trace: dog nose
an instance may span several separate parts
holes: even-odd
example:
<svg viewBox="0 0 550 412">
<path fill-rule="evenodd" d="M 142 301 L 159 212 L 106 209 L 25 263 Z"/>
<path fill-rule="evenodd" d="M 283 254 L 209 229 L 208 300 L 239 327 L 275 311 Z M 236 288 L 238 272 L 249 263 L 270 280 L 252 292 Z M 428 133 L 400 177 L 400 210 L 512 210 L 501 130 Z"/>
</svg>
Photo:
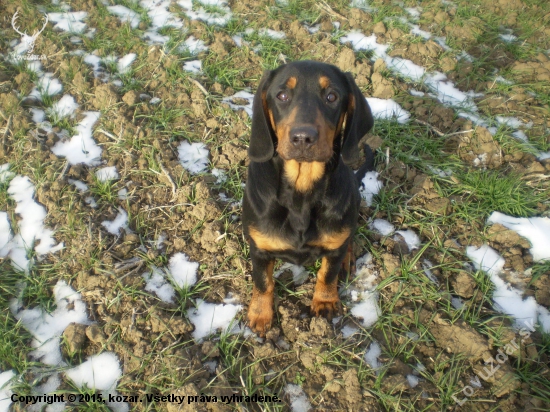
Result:
<svg viewBox="0 0 550 412">
<path fill-rule="evenodd" d="M 311 126 L 302 126 L 291 129 L 290 134 L 290 139 L 292 144 L 303 149 L 308 148 L 314 145 L 318 140 L 319 136 L 318 132 L 316 128 Z"/>
</svg>

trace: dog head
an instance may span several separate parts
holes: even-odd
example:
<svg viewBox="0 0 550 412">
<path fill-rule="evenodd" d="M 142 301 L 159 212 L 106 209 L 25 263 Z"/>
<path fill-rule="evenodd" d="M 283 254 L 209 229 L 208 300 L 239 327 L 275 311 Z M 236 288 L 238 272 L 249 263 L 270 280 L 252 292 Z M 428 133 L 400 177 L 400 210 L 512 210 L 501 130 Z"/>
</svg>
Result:
<svg viewBox="0 0 550 412">
<path fill-rule="evenodd" d="M 373 118 L 369 106 L 350 73 L 344 73 L 332 65 L 311 61 L 297 61 L 266 72 L 262 78 L 253 102 L 252 132 L 249 149 L 249 155 L 252 161 L 263 162 L 270 160 L 276 153 L 284 160 L 294 160 L 300 162 L 327 162 L 335 155 L 339 157 L 340 152 L 345 163 L 350 163 L 358 157 L 358 142 L 373 127 Z"/>
</svg>

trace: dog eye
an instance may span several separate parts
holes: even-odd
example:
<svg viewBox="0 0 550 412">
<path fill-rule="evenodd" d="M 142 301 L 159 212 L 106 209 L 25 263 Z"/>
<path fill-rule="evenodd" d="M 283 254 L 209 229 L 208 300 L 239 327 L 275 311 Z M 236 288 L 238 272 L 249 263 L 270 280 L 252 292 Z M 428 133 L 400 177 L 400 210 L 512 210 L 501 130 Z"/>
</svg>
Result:
<svg viewBox="0 0 550 412">
<path fill-rule="evenodd" d="M 282 91 L 278 93 L 276 97 L 280 100 L 284 102 L 288 101 L 290 97 L 289 96 L 286 92 Z"/>
<path fill-rule="evenodd" d="M 338 97 L 335 93 L 331 92 L 326 95 L 326 100 L 331 103 L 335 102 L 336 101 Z"/>
</svg>

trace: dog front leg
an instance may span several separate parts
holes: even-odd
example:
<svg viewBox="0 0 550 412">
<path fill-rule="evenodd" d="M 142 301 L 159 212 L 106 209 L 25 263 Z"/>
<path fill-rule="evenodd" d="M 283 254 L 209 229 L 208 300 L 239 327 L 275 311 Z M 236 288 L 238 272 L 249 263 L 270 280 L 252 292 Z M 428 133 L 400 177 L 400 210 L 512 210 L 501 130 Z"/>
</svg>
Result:
<svg viewBox="0 0 550 412">
<path fill-rule="evenodd" d="M 248 315 L 249 325 L 252 330 L 262 337 L 271 327 L 273 316 L 273 300 L 274 289 L 273 272 L 275 261 L 274 259 L 266 259 L 257 257 L 252 254 L 252 275 L 253 283 L 252 298 L 249 306 Z"/>
</svg>

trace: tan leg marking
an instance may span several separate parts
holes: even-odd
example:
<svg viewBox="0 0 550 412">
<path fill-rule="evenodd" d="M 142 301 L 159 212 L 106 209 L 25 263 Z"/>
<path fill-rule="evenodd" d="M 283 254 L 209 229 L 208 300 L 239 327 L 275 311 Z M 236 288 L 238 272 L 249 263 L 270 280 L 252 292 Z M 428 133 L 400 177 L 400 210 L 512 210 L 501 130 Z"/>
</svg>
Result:
<svg viewBox="0 0 550 412">
<path fill-rule="evenodd" d="M 265 334 L 271 327 L 273 316 L 273 297 L 274 291 L 273 270 L 275 261 L 274 260 L 269 263 L 265 274 L 267 286 L 266 293 L 261 293 L 254 285 L 248 312 L 249 325 L 252 331 L 256 332 L 261 337 L 265 336 Z"/>
<path fill-rule="evenodd" d="M 326 283 L 325 278 L 329 268 L 329 264 L 327 258 L 323 256 L 322 260 L 322 264 L 317 274 L 317 280 L 314 291 L 311 307 L 312 314 L 316 316 L 323 316 L 330 320 L 340 312 L 339 302 L 340 304 L 337 288 L 338 279 L 337 275 L 332 283 Z"/>
</svg>

